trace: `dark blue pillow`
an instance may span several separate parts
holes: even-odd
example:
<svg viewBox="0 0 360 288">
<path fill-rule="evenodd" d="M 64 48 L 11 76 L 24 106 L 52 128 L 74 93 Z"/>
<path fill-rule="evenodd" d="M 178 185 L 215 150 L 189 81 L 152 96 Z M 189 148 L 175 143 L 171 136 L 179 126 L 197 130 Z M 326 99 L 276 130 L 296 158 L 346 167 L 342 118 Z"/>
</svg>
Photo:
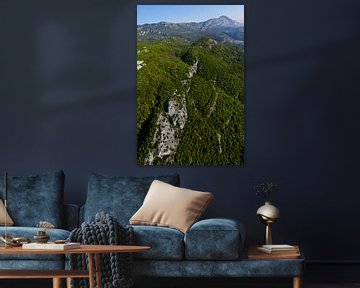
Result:
<svg viewBox="0 0 360 288">
<path fill-rule="evenodd" d="M 140 208 L 152 182 L 152 181 L 156 179 L 176 186 L 180 186 L 180 177 L 176 174 L 172 175 L 150 176 L 144 176 L 140 177 L 132 176 L 107 176 L 93 173 L 89 177 L 87 198 L 84 207 L 84 220 L 87 222 L 93 221 L 95 214 L 103 211 L 117 218 L 118 222 L 123 225 L 129 225 L 129 220 L 136 211 Z"/>
<path fill-rule="evenodd" d="M 65 177 L 63 171 L 57 171 L 29 176 L 8 176 L 8 213 L 13 220 L 16 226 L 35 227 L 38 222 L 44 220 L 53 224 L 58 228 L 62 227 L 63 206 L 64 180 Z M 0 176 L 0 189 L 2 197 L 4 199 L 3 182 L 3 176 Z"/>
</svg>

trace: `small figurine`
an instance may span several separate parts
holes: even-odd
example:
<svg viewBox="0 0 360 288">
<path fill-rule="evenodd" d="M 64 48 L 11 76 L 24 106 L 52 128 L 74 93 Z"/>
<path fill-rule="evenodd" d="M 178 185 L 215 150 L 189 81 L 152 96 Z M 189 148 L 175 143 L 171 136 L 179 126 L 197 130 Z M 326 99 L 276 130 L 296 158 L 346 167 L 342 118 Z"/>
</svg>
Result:
<svg viewBox="0 0 360 288">
<path fill-rule="evenodd" d="M 43 230 L 38 231 L 36 235 L 33 236 L 33 239 L 38 243 L 47 243 L 50 238 L 47 234 L 46 235 L 48 229 L 51 229 L 55 227 L 53 224 L 47 221 L 39 221 L 39 222 L 36 227 L 43 228 Z"/>
</svg>

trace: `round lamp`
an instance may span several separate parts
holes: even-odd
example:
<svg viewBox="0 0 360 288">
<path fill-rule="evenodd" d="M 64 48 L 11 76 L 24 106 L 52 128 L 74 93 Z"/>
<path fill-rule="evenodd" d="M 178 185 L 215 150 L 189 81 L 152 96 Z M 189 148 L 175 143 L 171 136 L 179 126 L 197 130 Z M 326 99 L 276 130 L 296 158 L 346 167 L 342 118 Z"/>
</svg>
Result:
<svg viewBox="0 0 360 288">
<path fill-rule="evenodd" d="M 270 245 L 272 244 L 271 225 L 276 222 L 280 215 L 279 209 L 271 204 L 271 202 L 267 201 L 266 200 L 265 205 L 264 205 L 260 207 L 257 211 L 257 215 L 258 215 L 260 221 L 265 225 L 266 225 L 265 230 L 265 241 L 264 241 L 266 245 Z"/>
</svg>

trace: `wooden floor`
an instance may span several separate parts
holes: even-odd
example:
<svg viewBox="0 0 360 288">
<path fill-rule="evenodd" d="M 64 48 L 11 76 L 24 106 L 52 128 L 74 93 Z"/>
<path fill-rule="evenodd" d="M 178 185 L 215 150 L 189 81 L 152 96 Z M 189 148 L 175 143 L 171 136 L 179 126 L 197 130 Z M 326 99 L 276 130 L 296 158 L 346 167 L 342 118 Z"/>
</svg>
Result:
<svg viewBox="0 0 360 288">
<path fill-rule="evenodd" d="M 304 288 L 349 288 L 360 287 L 360 283 L 339 283 L 337 284 L 308 284 L 304 285 Z"/>
<path fill-rule="evenodd" d="M 193 284 L 177 286 L 179 285 L 172 285 L 170 284 L 166 286 L 162 285 L 157 285 L 153 284 L 145 285 L 143 283 L 140 285 L 135 285 L 135 288 L 194 288 L 292 288 L 292 283 L 287 281 L 283 282 L 275 283 L 277 282 L 271 283 L 260 282 L 254 281 L 245 282 L 247 283 L 243 283 L 224 285 L 219 284 L 215 285 L 211 285 L 207 284 L 206 285 L 202 285 L 198 283 L 194 285 Z M 302 288 L 360 288 L 360 283 L 304 283 Z"/>
<path fill-rule="evenodd" d="M 163 284 L 149 283 L 136 283 L 134 288 L 196 288 L 291 288 L 292 286 L 290 282 L 268 283 L 262 281 L 257 283 L 257 281 L 246 281 L 246 283 L 240 283 L 236 284 L 232 283 L 228 285 L 222 285 L 217 283 L 216 285 L 208 285 L 210 284 L 203 285 L 200 283 L 195 283 L 183 284 L 179 285 L 174 283 Z M 52 288 L 52 283 L 47 279 L 37 280 L 33 280 L 0 280 L 0 288 Z M 303 288 L 360 288 L 360 283 L 304 283 Z"/>
</svg>

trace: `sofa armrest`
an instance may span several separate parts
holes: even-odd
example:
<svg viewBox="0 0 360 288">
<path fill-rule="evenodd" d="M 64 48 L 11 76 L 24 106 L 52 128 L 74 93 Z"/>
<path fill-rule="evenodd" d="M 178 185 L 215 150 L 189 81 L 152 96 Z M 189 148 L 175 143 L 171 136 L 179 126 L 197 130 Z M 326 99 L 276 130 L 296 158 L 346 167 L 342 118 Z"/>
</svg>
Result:
<svg viewBox="0 0 360 288">
<path fill-rule="evenodd" d="M 239 221 L 231 219 L 219 218 L 214 218 L 212 219 L 207 219 L 196 222 L 186 233 L 185 238 L 185 258 L 189 260 L 234 260 L 239 258 L 242 253 L 245 240 L 245 228 Z"/>
<path fill-rule="evenodd" d="M 78 227 L 79 227 L 79 206 L 74 204 L 64 204 L 63 209 L 63 228 L 70 231 Z"/>
</svg>

